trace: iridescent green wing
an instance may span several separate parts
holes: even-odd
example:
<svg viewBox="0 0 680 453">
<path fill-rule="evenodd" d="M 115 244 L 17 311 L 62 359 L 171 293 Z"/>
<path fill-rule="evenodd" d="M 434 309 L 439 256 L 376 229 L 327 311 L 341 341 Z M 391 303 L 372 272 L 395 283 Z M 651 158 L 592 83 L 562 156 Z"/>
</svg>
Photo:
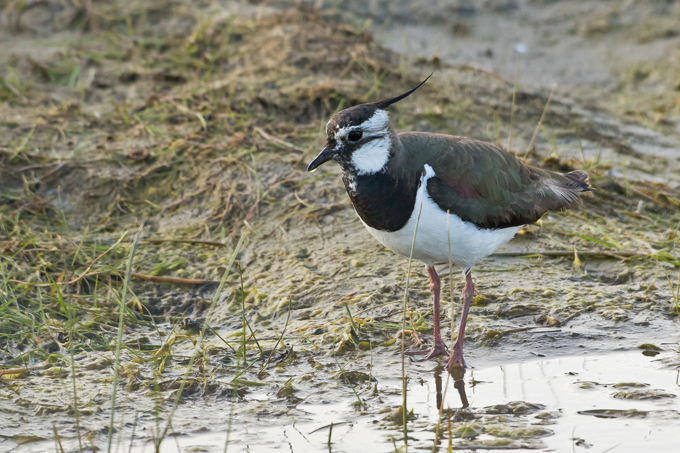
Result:
<svg viewBox="0 0 680 453">
<path fill-rule="evenodd" d="M 447 211 L 481 228 L 492 229 L 512 227 L 535 222 L 547 211 L 572 207 L 580 202 L 580 193 L 589 190 L 584 171 L 576 171 L 564 175 L 527 166 L 511 154 L 491 144 L 467 138 L 425 133 L 408 133 L 399 135 L 410 162 L 414 167 L 429 165 L 436 175 L 427 181 L 427 190 L 431 198 L 442 210 Z"/>
</svg>

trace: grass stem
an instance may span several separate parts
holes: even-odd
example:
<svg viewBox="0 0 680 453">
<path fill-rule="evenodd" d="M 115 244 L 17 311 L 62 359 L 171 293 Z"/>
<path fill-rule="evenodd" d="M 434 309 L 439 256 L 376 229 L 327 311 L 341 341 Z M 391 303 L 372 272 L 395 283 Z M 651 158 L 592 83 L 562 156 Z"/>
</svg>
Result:
<svg viewBox="0 0 680 453">
<path fill-rule="evenodd" d="M 233 252 L 228 261 L 227 265 L 209 308 L 205 321 L 201 330 L 199 339 L 196 348 L 203 347 L 203 342 L 205 335 L 217 302 L 227 281 L 237 256 L 247 236 L 244 233 L 240 238 Z M 177 409 L 186 384 L 188 375 L 192 370 L 197 354 L 192 355 L 180 384 L 180 387 L 176 393 L 172 409 L 169 414 L 167 422 L 163 431 L 159 437 L 155 440 L 156 444 L 156 450 L 160 451 L 160 445 L 165 437 L 171 425 L 172 420 Z"/>
<path fill-rule="evenodd" d="M 143 231 L 144 223 L 140 227 L 129 255 L 122 293 L 119 298 L 119 317 L 115 356 L 114 367 L 114 375 L 112 387 L 111 404 L 111 414 L 108 432 L 108 446 L 107 451 L 111 453 L 115 416 L 115 407 L 119 374 L 120 358 L 121 354 L 124 320 L 126 309 L 126 302 L 130 278 L 134 256 L 140 240 Z"/>
<path fill-rule="evenodd" d="M 403 413 L 403 425 L 404 443 L 407 451 L 408 448 L 407 425 L 408 414 L 407 413 L 407 386 L 405 368 L 405 339 L 406 317 L 411 267 L 416 237 L 420 218 L 422 210 L 422 203 L 418 209 L 418 214 L 413 236 L 410 253 L 409 257 L 405 288 L 403 306 L 402 329 L 401 359 L 402 363 L 402 395 L 403 399 L 402 403 Z"/>
</svg>

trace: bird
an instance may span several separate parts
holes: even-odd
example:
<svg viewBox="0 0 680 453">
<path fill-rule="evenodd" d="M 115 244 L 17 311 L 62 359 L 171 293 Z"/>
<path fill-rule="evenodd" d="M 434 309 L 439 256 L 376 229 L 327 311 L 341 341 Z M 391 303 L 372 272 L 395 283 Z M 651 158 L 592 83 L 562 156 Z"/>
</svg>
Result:
<svg viewBox="0 0 680 453">
<path fill-rule="evenodd" d="M 423 262 L 427 269 L 433 301 L 433 344 L 426 351 L 408 351 L 413 355 L 426 355 L 425 360 L 448 355 L 448 369 L 456 365 L 466 367 L 463 351 L 465 329 L 475 287 L 471 271 L 478 261 L 492 254 L 498 247 L 511 240 L 523 225 L 535 223 L 546 212 L 572 208 L 580 204 L 582 194 L 592 190 L 586 172 L 577 170 L 564 174 L 529 166 L 509 152 L 489 143 L 471 138 L 427 132 L 397 132 L 391 124 L 387 108 L 412 94 L 430 78 L 432 74 L 414 88 L 395 97 L 376 102 L 356 105 L 335 113 L 326 126 L 326 145 L 308 166 L 307 171 L 313 171 L 328 161 L 334 161 L 340 165 L 345 188 L 358 217 L 369 232 L 379 243 L 397 254 Z M 440 324 L 440 297 L 441 281 L 434 265 L 451 262 L 462 268 L 465 281 L 462 296 L 462 311 L 457 338 L 450 355 L 441 335 Z"/>
</svg>

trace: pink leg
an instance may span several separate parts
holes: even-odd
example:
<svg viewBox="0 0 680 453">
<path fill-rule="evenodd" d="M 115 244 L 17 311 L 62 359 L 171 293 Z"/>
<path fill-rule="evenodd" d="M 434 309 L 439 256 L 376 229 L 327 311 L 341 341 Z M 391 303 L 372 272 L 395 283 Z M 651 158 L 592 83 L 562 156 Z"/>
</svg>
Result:
<svg viewBox="0 0 680 453">
<path fill-rule="evenodd" d="M 433 295 L 434 332 L 433 345 L 431 349 L 426 351 L 409 351 L 405 354 L 414 355 L 427 354 L 425 360 L 429 360 L 434 358 L 439 355 L 446 355 L 448 352 L 440 334 L 440 294 L 441 284 L 440 279 L 434 267 L 428 267 L 427 269 L 430 281 L 430 289 Z"/>
<path fill-rule="evenodd" d="M 466 323 L 470 308 L 475 287 L 471 275 L 471 269 L 465 271 L 466 282 L 463 293 L 464 298 L 463 303 L 463 310 L 460 323 L 458 336 L 452 352 L 448 362 L 448 368 L 451 369 L 455 364 L 459 364 L 460 366 L 465 367 L 465 361 L 463 355 L 463 346 Z"/>
</svg>

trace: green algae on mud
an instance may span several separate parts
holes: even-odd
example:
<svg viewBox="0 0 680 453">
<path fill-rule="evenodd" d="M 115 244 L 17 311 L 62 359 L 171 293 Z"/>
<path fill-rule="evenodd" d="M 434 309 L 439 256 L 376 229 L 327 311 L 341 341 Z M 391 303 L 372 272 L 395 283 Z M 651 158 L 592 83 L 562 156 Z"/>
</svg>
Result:
<svg viewBox="0 0 680 453">
<path fill-rule="evenodd" d="M 124 319 L 119 392 L 115 409 L 115 442 L 158 443 L 166 425 L 179 440 L 231 432 L 231 449 L 257 441 L 257 430 L 293 425 L 300 416 L 328 413 L 329 403 L 337 417 L 334 437 L 361 432 L 353 420 L 377 420 L 385 448 L 401 442 L 400 430 L 382 419 L 399 404 L 401 381 L 397 383 L 406 263 L 373 242 L 355 218 L 333 167 L 308 176 L 304 164 L 323 143 L 323 125 L 337 108 L 389 94 L 420 79 L 429 66 L 413 64 L 375 44 L 367 33 L 320 13 L 293 11 L 257 15 L 245 8 L 238 15 L 185 2 L 168 2 L 165 12 L 153 5 L 109 3 L 98 10 L 106 20 L 63 25 L 49 52 L 34 53 L 42 39 L 4 28 L 0 59 L 7 69 L 2 90 L 0 164 L 0 357 L 3 369 L 23 370 L 0 375 L 0 412 L 6 415 L 2 434 L 13 439 L 54 438 L 53 424 L 64 446 L 75 449 L 79 430 L 87 443 L 102 449 L 109 418 L 119 307 L 125 266 L 133 244 L 128 232 L 147 222 L 134 262 Z M 470 364 L 477 368 L 507 362 L 657 344 L 668 352 L 677 329 L 678 195 L 671 187 L 617 177 L 607 162 L 560 156 L 540 140 L 527 156 L 532 164 L 560 170 L 587 168 L 598 191 L 576 213 L 555 213 L 528 227 L 499 256 L 484 263 L 468 330 Z M 392 113 L 400 128 L 447 132 L 487 139 L 495 123 L 507 133 L 513 85 L 464 68 L 445 67 L 412 99 Z M 545 123 L 567 140 L 577 141 L 580 130 L 600 146 L 613 146 L 624 137 L 592 120 L 596 115 L 573 100 L 552 101 Z M 503 411 L 488 423 L 456 426 L 481 445 L 512 448 L 541 445 L 540 429 L 521 421 L 510 431 Z M 433 316 L 425 277 L 413 268 L 405 340 L 410 348 L 427 339 Z M 519 96 L 513 143 L 529 142 L 547 100 L 548 93 Z M 419 402 L 414 386 L 432 378 L 421 369 L 434 364 L 408 364 L 409 398 Z M 432 422 L 422 422 L 416 409 L 413 430 L 423 429 L 423 445 L 433 440 Z M 221 294 L 215 290 L 237 248 L 236 263 Z M 509 401 L 489 400 L 487 406 L 513 407 Z M 22 25 L 42 18 L 25 13 Z M 216 297 L 216 311 L 210 320 L 207 309 Z M 455 83 L 456 91 L 442 89 Z"/>
</svg>

